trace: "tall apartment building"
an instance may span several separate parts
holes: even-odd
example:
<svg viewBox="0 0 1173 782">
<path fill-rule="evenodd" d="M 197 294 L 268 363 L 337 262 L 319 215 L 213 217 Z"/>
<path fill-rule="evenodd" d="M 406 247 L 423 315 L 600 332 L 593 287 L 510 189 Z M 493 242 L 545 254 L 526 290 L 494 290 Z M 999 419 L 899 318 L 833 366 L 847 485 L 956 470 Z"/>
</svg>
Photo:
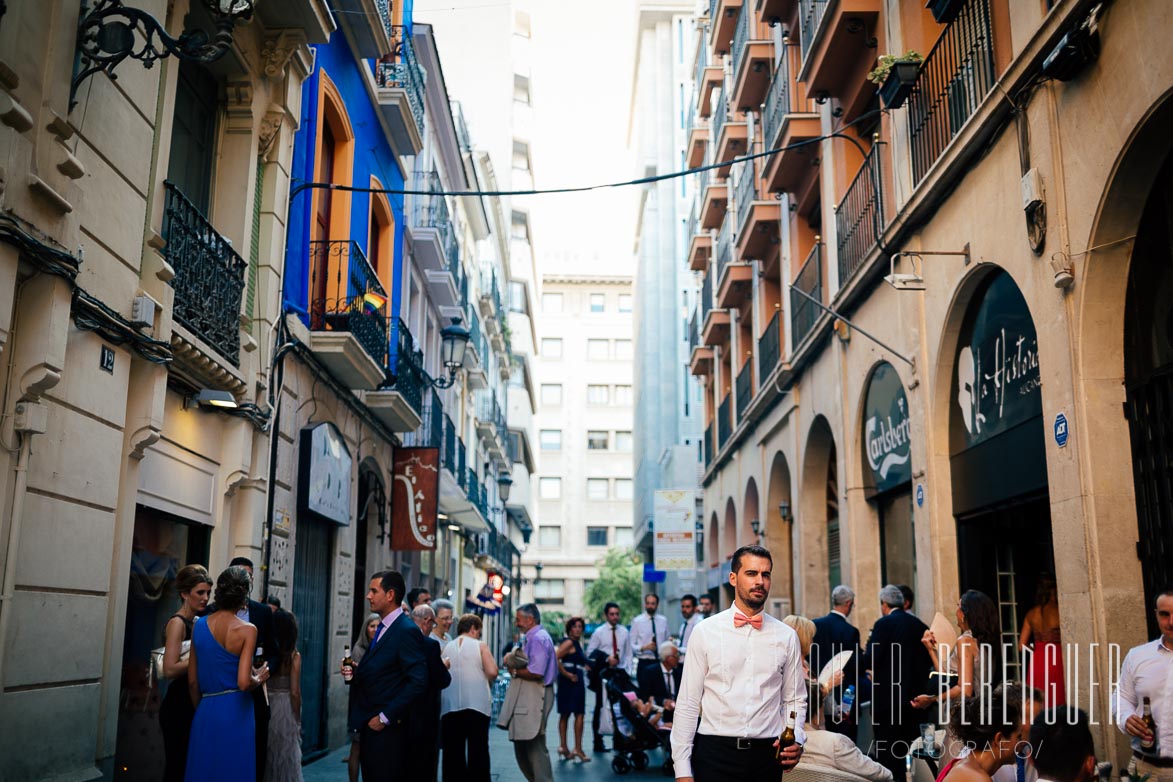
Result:
<svg viewBox="0 0 1173 782">
<path fill-rule="evenodd" d="M 634 284 L 635 394 L 635 492 L 633 525 L 635 545 L 649 562 L 652 556 L 654 497 L 656 489 L 696 489 L 700 500 L 698 473 L 703 412 L 699 383 L 689 370 L 688 319 L 698 295 L 693 273 L 681 262 L 687 242 L 687 216 L 693 188 L 691 177 L 664 180 L 642 189 L 636 227 L 636 271 Z M 686 169 L 687 120 L 692 109 L 693 4 L 672 0 L 656 0 L 638 3 L 635 60 L 628 134 L 640 175 Z M 673 616 L 675 599 L 698 588 L 697 574 L 671 572 L 660 591 L 672 601 L 663 610 Z"/>
<path fill-rule="evenodd" d="M 568 275 L 544 275 L 541 304 L 543 328 L 540 343 L 539 427 L 540 471 L 538 481 L 540 524 L 523 561 L 532 571 L 523 593 L 545 608 L 573 613 L 582 612 L 584 591 L 597 572 L 596 562 L 612 547 L 629 548 L 633 544 L 631 513 L 633 498 L 633 407 L 632 278 Z"/>
<path fill-rule="evenodd" d="M 1154 636 L 1153 596 L 1173 579 L 1167 546 L 1173 535 L 1160 469 L 1173 449 L 1158 402 L 1169 392 L 1173 355 L 1166 315 L 1173 277 L 1167 221 L 1173 140 L 1173 57 L 1158 32 L 1173 24 L 1173 7 L 1156 0 L 1120 3 L 965 0 L 930 3 L 712 0 L 699 16 L 694 74 L 697 103 L 687 154 L 717 167 L 700 175 L 687 263 L 704 277 L 692 338 L 692 369 L 705 383 L 705 546 L 711 591 L 727 606 L 729 557 L 737 546 L 763 538 L 775 555 L 773 611 L 823 614 L 835 583 L 854 585 L 861 628 L 878 615 L 875 594 L 884 582 L 914 586 L 917 614 L 947 613 L 965 589 L 981 589 L 998 603 L 1004 641 L 1013 645 L 1039 579 L 1048 570 L 1057 574 L 1063 641 L 1079 645 L 1085 662 L 1093 644 L 1128 647 Z M 924 60 L 891 69 L 880 89 L 866 78 L 880 54 L 922 52 Z M 1083 688 L 1078 705 L 1107 713 L 1109 690 Z M 1095 681 L 1111 678 L 1108 656 L 1092 656 Z M 1096 727 L 1104 752 L 1117 745 L 1113 727 Z M 1071 42 L 1092 36 L 1098 60 Z M 732 162 L 738 154 L 775 150 L 753 161 Z"/>
</svg>

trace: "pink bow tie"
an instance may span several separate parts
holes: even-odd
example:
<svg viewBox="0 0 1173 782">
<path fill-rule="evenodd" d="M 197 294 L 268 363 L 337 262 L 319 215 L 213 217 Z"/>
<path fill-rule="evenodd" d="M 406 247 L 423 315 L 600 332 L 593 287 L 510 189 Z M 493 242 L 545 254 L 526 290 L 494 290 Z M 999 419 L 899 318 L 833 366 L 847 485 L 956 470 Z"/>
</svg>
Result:
<svg viewBox="0 0 1173 782">
<path fill-rule="evenodd" d="M 760 630 L 762 625 L 762 615 L 760 614 L 751 617 L 747 617 L 739 613 L 735 613 L 733 617 L 733 622 L 735 629 L 748 624 L 754 629 Z"/>
</svg>

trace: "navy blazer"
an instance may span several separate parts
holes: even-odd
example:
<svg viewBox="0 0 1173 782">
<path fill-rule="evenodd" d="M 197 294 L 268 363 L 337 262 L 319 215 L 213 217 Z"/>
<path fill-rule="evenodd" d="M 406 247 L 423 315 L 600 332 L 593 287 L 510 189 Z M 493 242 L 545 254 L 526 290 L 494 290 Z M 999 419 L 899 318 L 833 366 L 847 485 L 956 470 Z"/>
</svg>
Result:
<svg viewBox="0 0 1173 782">
<path fill-rule="evenodd" d="M 842 687 L 852 684 L 858 685 L 858 677 L 861 667 L 860 631 L 841 614 L 833 612 L 813 620 L 816 630 L 808 658 L 812 677 L 817 677 L 825 665 L 837 654 L 843 651 L 853 651 L 852 657 L 848 662 L 844 672 Z"/>
<path fill-rule="evenodd" d="M 371 718 L 381 713 L 389 720 L 389 727 L 401 726 L 408 717 L 412 704 L 426 689 L 428 678 L 428 665 L 422 641 L 422 633 L 405 612 L 399 616 L 364 655 L 355 671 L 352 681 L 348 726 L 353 731 L 358 731 L 367 725 Z"/>
<path fill-rule="evenodd" d="M 683 665 L 679 664 L 671 671 L 674 681 L 674 695 L 669 696 L 667 690 L 662 669 L 660 664 L 641 667 L 637 672 L 638 688 L 640 698 L 645 701 L 650 697 L 654 698 L 657 705 L 663 705 L 664 699 L 670 697 L 674 700 L 679 693 L 682 674 Z"/>
<path fill-rule="evenodd" d="M 880 618 L 873 626 L 862 665 L 872 671 L 873 721 L 877 724 L 893 724 L 914 725 L 932 720 L 922 719 L 929 711 L 913 709 L 909 703 L 916 695 L 928 692 L 930 676 L 933 669 L 931 658 L 922 641 L 923 634 L 928 628 L 920 619 L 901 609 L 893 609 L 888 615 Z"/>
<path fill-rule="evenodd" d="M 425 689 L 412 706 L 409 735 L 414 738 L 434 740 L 438 733 L 441 707 L 441 691 L 451 684 L 451 676 L 441 657 L 441 644 L 434 638 L 423 636 L 421 631 L 419 641 L 422 646 L 427 665 L 427 681 Z"/>
</svg>

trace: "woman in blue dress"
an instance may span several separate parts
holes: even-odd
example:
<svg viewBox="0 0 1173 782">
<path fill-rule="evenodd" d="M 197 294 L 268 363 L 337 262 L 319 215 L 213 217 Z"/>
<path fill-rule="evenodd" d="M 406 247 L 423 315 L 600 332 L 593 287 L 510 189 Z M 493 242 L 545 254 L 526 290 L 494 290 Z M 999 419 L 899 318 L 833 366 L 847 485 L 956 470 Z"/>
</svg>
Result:
<svg viewBox="0 0 1173 782">
<path fill-rule="evenodd" d="M 267 664 L 252 668 L 257 639 L 257 628 L 237 617 L 237 612 L 246 607 L 251 587 L 251 577 L 243 567 L 229 567 L 218 576 L 214 597 L 217 611 L 196 621 L 193 630 L 188 672 L 191 700 L 195 704 L 185 778 L 189 782 L 198 782 L 254 779 L 256 771 L 255 748 L 255 726 L 251 690 L 262 685 L 269 676 Z"/>
<path fill-rule="evenodd" d="M 561 744 L 558 750 L 560 760 L 573 759 L 575 763 L 588 762 L 592 759 L 583 752 L 582 740 L 586 695 L 586 658 L 581 643 L 586 621 L 580 617 L 571 617 L 565 624 L 566 636 L 557 649 L 559 675 L 557 681 L 557 708 L 559 715 L 559 729 Z M 575 722 L 574 727 L 576 748 L 573 752 L 568 749 L 567 732 L 569 719 L 573 714 Z"/>
</svg>

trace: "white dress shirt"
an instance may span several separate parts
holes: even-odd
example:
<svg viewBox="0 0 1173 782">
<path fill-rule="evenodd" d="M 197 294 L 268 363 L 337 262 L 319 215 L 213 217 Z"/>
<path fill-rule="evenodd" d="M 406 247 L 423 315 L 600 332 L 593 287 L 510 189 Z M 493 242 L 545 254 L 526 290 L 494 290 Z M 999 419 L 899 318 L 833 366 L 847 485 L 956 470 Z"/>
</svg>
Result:
<svg viewBox="0 0 1173 782">
<path fill-rule="evenodd" d="M 758 631 L 748 624 L 737 628 L 733 625 L 734 613 L 742 613 L 735 606 L 708 618 L 698 624 L 691 636 L 675 710 L 671 735 L 672 756 L 677 777 L 692 776 L 691 757 L 696 733 L 724 737 L 777 738 L 785 727 L 790 712 L 795 712 L 796 741 L 806 743 L 803 728 L 807 710 L 800 642 L 795 631 L 774 617 L 763 614 L 762 628 Z"/>
<path fill-rule="evenodd" d="M 1122 664 L 1116 692 L 1111 704 L 1118 729 L 1130 737 L 1132 749 L 1143 753 L 1139 738 L 1127 734 L 1125 724 L 1129 716 L 1140 716 L 1142 709 L 1142 699 L 1147 696 L 1150 700 L 1153 718 L 1157 726 L 1157 751 L 1161 757 L 1173 758 L 1173 651 L 1159 638 L 1151 642 L 1135 647 L 1128 652 Z"/>
<path fill-rule="evenodd" d="M 697 610 L 682 626 L 679 650 L 682 656 L 686 653 L 688 643 L 692 633 L 696 626 L 704 617 Z"/>
<path fill-rule="evenodd" d="M 645 612 L 632 619 L 630 634 L 632 651 L 635 657 L 639 659 L 658 659 L 658 646 L 669 639 L 667 620 L 662 614 L 655 614 L 654 619 Z M 654 648 L 649 650 L 643 649 L 644 645 L 655 642 Z"/>
<path fill-rule="evenodd" d="M 613 653 L 613 649 L 617 646 L 618 650 L 619 667 L 625 669 L 630 667 L 632 656 L 632 651 L 629 634 L 626 627 L 618 625 L 613 628 L 609 623 L 605 623 L 594 630 L 585 653 L 588 659 L 593 651 L 600 650 L 610 657 Z M 617 640 L 614 647 L 612 641 L 613 637 Z"/>
<path fill-rule="evenodd" d="M 893 776 L 891 771 L 863 754 L 849 737 L 824 730 L 807 730 L 801 763 L 803 767 L 820 766 L 837 769 L 876 782 L 892 782 Z"/>
</svg>

